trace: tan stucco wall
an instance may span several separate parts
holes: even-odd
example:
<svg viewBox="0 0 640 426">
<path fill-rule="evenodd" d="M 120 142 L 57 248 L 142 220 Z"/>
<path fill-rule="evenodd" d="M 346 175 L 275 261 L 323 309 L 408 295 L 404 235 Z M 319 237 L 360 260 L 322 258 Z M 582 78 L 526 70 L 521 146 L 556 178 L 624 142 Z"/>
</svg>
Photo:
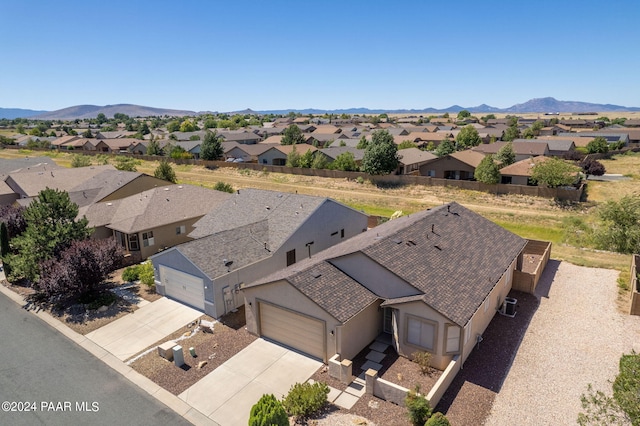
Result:
<svg viewBox="0 0 640 426">
<path fill-rule="evenodd" d="M 379 308 L 382 301 L 376 301 L 359 313 L 336 330 L 338 345 L 337 352 L 340 353 L 342 359 L 352 359 L 364 348 L 373 341 L 378 335 L 382 333 L 382 312 Z"/>
<path fill-rule="evenodd" d="M 429 170 L 435 170 L 435 178 L 445 178 L 445 171 L 465 171 L 471 173 L 475 172 L 475 168 L 468 165 L 454 158 L 447 156 L 437 160 L 435 160 L 421 166 L 420 169 L 420 175 L 427 176 Z"/>
<path fill-rule="evenodd" d="M 485 313 L 484 302 L 476 311 L 467 327 L 471 327 L 469 339 L 464 343 L 466 328 L 461 333 L 463 338 L 462 353 L 461 361 L 464 363 L 472 351 L 476 344 L 478 335 L 482 335 L 493 318 L 496 314 L 498 309 L 511 289 L 513 278 L 513 273 L 511 273 L 511 280 L 508 282 L 506 281 L 507 273 L 505 272 L 489 294 L 488 298 L 489 304 Z M 512 272 L 515 267 L 515 258 L 510 267 Z"/>
<path fill-rule="evenodd" d="M 364 285 L 371 291 L 382 298 L 395 298 L 420 294 L 422 293 L 398 277 L 362 253 L 358 252 L 337 258 L 331 260 L 331 263 L 348 275 Z"/>
<path fill-rule="evenodd" d="M 165 249 L 191 240 L 193 239 L 187 236 L 193 229 L 193 224 L 199 220 L 201 216 L 194 218 L 152 229 L 154 237 L 154 246 L 143 247 L 143 241 L 142 236 L 145 231 L 138 232 L 139 236 L 140 252 L 143 260 L 144 259 Z M 186 232 L 184 234 L 176 235 L 176 228 L 184 224 Z"/>
<path fill-rule="evenodd" d="M 398 332 L 397 341 L 397 349 L 399 354 L 409 358 L 415 352 L 425 351 L 426 349 L 407 343 L 407 317 L 411 316 L 430 321 L 436 323 L 435 348 L 431 351 L 432 356 L 431 361 L 432 366 L 441 370 L 445 368 L 454 355 L 444 355 L 445 347 L 445 325 L 453 323 L 451 321 L 421 301 L 417 301 L 394 306 L 395 311 L 394 320 L 394 329 Z"/>
</svg>

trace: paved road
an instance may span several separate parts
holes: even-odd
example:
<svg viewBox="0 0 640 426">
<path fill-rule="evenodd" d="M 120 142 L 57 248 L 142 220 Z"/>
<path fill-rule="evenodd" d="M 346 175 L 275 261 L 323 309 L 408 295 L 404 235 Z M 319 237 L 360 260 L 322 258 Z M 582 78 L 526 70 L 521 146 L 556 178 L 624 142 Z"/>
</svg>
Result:
<svg viewBox="0 0 640 426">
<path fill-rule="evenodd" d="M 0 424 L 16 426 L 27 425 L 67 426 L 80 425 L 191 425 L 186 420 L 138 388 L 99 360 L 32 314 L 25 311 L 4 295 L 0 293 L 0 400 L 3 404 L 0 414 Z M 30 412 L 7 412 L 3 401 L 16 402 L 12 408 L 23 409 L 23 403 L 28 403 Z"/>
</svg>

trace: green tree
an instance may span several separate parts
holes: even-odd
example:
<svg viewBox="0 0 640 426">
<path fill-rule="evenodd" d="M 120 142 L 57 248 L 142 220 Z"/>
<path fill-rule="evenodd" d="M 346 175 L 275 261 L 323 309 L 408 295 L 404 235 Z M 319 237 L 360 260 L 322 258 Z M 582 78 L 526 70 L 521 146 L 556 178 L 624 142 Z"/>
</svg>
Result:
<svg viewBox="0 0 640 426">
<path fill-rule="evenodd" d="M 223 153 L 222 142 L 222 137 L 218 135 L 216 131 L 207 131 L 205 135 L 204 139 L 201 145 L 201 150 L 200 157 L 204 160 L 213 161 L 218 160 L 222 157 Z"/>
<path fill-rule="evenodd" d="M 92 162 L 90 157 L 86 155 L 73 155 L 73 157 L 71 163 L 71 167 L 74 168 L 84 167 L 91 166 Z"/>
<path fill-rule="evenodd" d="M 251 426 L 289 426 L 289 420 L 286 412 L 281 402 L 277 400 L 273 394 L 265 394 L 260 399 L 251 409 L 248 425 Z"/>
<path fill-rule="evenodd" d="M 147 146 L 146 155 L 154 156 L 157 155 L 162 155 L 162 151 L 159 145 L 158 141 L 153 138 L 152 138 Z"/>
<path fill-rule="evenodd" d="M 381 175 L 388 174 L 396 170 L 399 162 L 397 152 L 398 148 L 394 141 L 393 136 L 385 130 L 381 130 L 373 132 L 371 141 L 365 151 L 362 161 L 361 170 L 366 173 L 374 175 Z"/>
<path fill-rule="evenodd" d="M 312 163 L 311 168 L 316 169 L 324 169 L 328 168 L 329 164 L 327 159 L 325 155 L 318 151 L 314 153 L 314 158 Z"/>
<path fill-rule="evenodd" d="M 516 155 L 513 149 L 513 143 L 510 141 L 500 148 L 497 153 L 495 159 L 500 162 L 501 166 L 504 167 L 514 163 L 516 158 Z"/>
<path fill-rule="evenodd" d="M 398 150 L 401 150 L 411 148 L 417 148 L 417 144 L 414 142 L 409 140 L 405 140 L 398 145 Z"/>
<path fill-rule="evenodd" d="M 353 153 L 347 151 L 338 155 L 335 159 L 330 165 L 331 169 L 339 170 L 344 171 L 357 171 L 358 167 L 354 157 Z"/>
<path fill-rule="evenodd" d="M 495 184 L 499 183 L 501 179 L 501 175 L 499 169 L 492 156 L 488 155 L 490 156 L 485 156 L 477 167 L 474 173 L 474 178 L 478 181 L 487 184 Z"/>
<path fill-rule="evenodd" d="M 495 121 L 496 117 L 495 114 L 488 114 L 482 117 L 481 116 L 481 121 L 485 122 L 485 123 L 489 121 L 487 120 L 494 119 Z"/>
<path fill-rule="evenodd" d="M 438 157 L 442 157 L 452 153 L 456 151 L 455 146 L 455 144 L 449 138 L 445 138 L 435 149 L 435 153 Z"/>
<path fill-rule="evenodd" d="M 456 146 L 458 150 L 462 150 L 477 146 L 482 142 L 477 130 L 474 126 L 468 125 L 463 127 L 456 137 Z"/>
<path fill-rule="evenodd" d="M 457 114 L 457 120 L 462 120 L 471 116 L 471 114 L 468 110 L 464 109 Z"/>
<path fill-rule="evenodd" d="M 134 172 L 137 171 L 136 166 L 141 162 L 131 157 L 125 156 L 118 156 L 115 160 L 114 166 L 117 170 Z"/>
<path fill-rule="evenodd" d="M 306 168 L 311 168 L 314 158 L 314 151 L 313 153 L 311 149 L 309 149 L 300 156 L 300 160 L 299 167 Z"/>
<path fill-rule="evenodd" d="M 94 136 L 92 132 L 91 133 L 91 129 L 87 129 L 82 133 L 82 137 L 85 138 L 94 138 Z"/>
<path fill-rule="evenodd" d="M 174 145 L 171 149 L 169 153 L 170 158 L 177 159 L 186 159 L 191 158 L 194 156 L 192 154 L 186 151 L 183 147 L 179 145 Z"/>
<path fill-rule="evenodd" d="M 596 247 L 606 250 L 611 250 L 622 253 L 640 253 L 640 196 L 634 195 L 622 197 L 619 201 L 608 201 L 599 207 L 597 213 L 600 222 L 595 234 Z"/>
<path fill-rule="evenodd" d="M 307 382 L 303 383 L 297 383 L 293 385 L 282 403 L 285 409 L 289 415 L 297 417 L 306 417 L 320 410 L 327 402 L 327 396 L 329 392 L 329 388 L 325 383 L 319 382 L 312 383 Z"/>
<path fill-rule="evenodd" d="M 177 178 L 175 172 L 170 164 L 166 161 L 161 161 L 158 167 L 155 169 L 154 174 L 155 177 L 161 179 L 174 183 L 177 183 Z"/>
<path fill-rule="evenodd" d="M 365 135 L 362 135 L 356 147 L 357 149 L 361 149 L 363 150 L 367 148 L 369 144 L 369 141 L 367 140 Z"/>
<path fill-rule="evenodd" d="M 283 135 L 281 142 L 282 145 L 294 145 L 304 143 L 305 141 L 304 137 L 300 129 L 297 125 L 291 125 L 284 130 Z"/>
<path fill-rule="evenodd" d="M 607 153 L 609 150 L 609 145 L 607 141 L 604 137 L 596 137 L 588 143 L 586 147 L 589 154 L 596 153 Z"/>
<path fill-rule="evenodd" d="M 553 157 L 545 161 L 537 163 L 532 169 L 532 173 L 531 178 L 533 181 L 551 188 L 562 186 L 568 186 L 573 184 L 576 180 L 576 175 L 579 170 L 579 168 L 563 160 Z"/>
<path fill-rule="evenodd" d="M 300 154 L 297 152 L 295 144 L 291 152 L 287 155 L 286 166 L 289 167 L 300 167 Z"/>
<path fill-rule="evenodd" d="M 505 131 L 502 138 L 503 141 L 512 141 L 520 137 L 520 133 L 518 128 L 516 127 L 518 126 L 509 126 Z"/>
<path fill-rule="evenodd" d="M 187 119 L 181 123 L 180 127 L 180 131 L 183 132 L 192 132 L 196 131 L 196 126 L 191 120 Z"/>
<path fill-rule="evenodd" d="M 15 252 L 10 261 L 13 278 L 22 277 L 34 282 L 38 276 L 39 263 L 56 255 L 68 247 L 75 240 L 81 240 L 89 237 L 93 230 L 87 227 L 88 221 L 84 218 L 77 220 L 78 210 L 78 205 L 71 202 L 67 192 L 47 188 L 39 193 L 37 197 L 23 212 L 26 227 L 24 232 L 12 240 Z"/>
<path fill-rule="evenodd" d="M 175 120 L 170 122 L 167 125 L 167 131 L 171 133 L 174 132 L 179 131 L 180 129 L 181 124 L 179 121 Z"/>
<path fill-rule="evenodd" d="M 99 113 L 96 118 L 96 122 L 99 124 L 102 124 L 108 121 L 104 113 Z"/>
</svg>

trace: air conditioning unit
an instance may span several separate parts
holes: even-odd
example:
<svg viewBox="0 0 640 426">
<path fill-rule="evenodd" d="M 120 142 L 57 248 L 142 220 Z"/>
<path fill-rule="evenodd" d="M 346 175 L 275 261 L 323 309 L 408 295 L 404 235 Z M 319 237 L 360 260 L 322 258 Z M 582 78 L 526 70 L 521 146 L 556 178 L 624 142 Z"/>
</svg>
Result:
<svg viewBox="0 0 640 426">
<path fill-rule="evenodd" d="M 498 312 L 502 315 L 505 316 L 512 318 L 516 316 L 516 311 L 517 299 L 507 297 L 502 304 Z"/>
</svg>

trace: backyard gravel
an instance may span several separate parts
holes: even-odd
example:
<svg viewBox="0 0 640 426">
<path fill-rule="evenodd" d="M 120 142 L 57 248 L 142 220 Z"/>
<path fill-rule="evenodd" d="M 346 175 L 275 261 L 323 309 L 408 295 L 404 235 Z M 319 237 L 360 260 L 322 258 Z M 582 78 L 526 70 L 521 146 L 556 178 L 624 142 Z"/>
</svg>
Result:
<svg viewBox="0 0 640 426">
<path fill-rule="evenodd" d="M 591 383 L 596 389 L 611 393 L 611 386 L 608 381 L 614 379 L 618 371 L 618 362 L 621 355 L 640 348 L 640 317 L 629 316 L 618 311 L 616 302 L 618 291 L 616 282 L 618 271 L 581 267 L 563 262 L 558 265 L 550 283 L 541 283 L 537 290 L 539 305 L 532 318 L 504 382 L 495 398 L 491 411 L 484 425 L 536 425 L 547 424 L 562 425 L 575 424 L 581 408 L 580 397 Z"/>
</svg>

